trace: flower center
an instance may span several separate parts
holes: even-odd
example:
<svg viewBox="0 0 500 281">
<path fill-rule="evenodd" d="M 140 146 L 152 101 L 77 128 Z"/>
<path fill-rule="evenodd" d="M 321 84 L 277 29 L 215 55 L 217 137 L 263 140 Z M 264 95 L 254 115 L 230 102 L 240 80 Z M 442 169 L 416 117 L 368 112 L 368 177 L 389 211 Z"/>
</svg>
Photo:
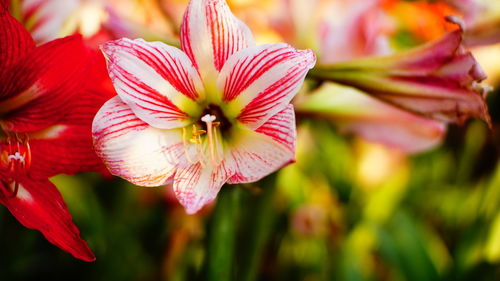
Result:
<svg viewBox="0 0 500 281">
<path fill-rule="evenodd" d="M 0 180 L 2 182 L 0 186 L 0 193 L 9 198 L 17 196 L 19 185 L 18 179 L 27 175 L 31 164 L 31 152 L 28 135 L 15 133 L 13 135 L 9 133 L 5 132 L 5 136 L 0 139 L 0 172 L 2 176 Z M 14 186 L 12 191 L 10 187 L 13 182 Z"/>
<path fill-rule="evenodd" d="M 191 136 L 188 140 L 188 132 L 187 128 L 183 128 L 183 140 L 186 158 L 189 162 L 194 163 L 199 162 L 203 165 L 205 165 L 210 161 L 214 166 L 218 165 L 223 158 L 223 138 L 226 137 L 229 132 L 232 125 L 224 115 L 219 106 L 211 104 L 201 113 L 199 120 L 192 124 Z"/>
<path fill-rule="evenodd" d="M 226 136 L 229 132 L 229 131 L 232 126 L 231 122 L 226 118 L 223 112 L 219 106 L 212 104 L 211 104 L 201 113 L 200 118 L 197 123 L 201 128 L 206 128 L 207 122 L 203 121 L 203 117 L 207 115 L 210 115 L 215 117 L 214 124 L 219 128 L 220 132 L 223 136 Z"/>
</svg>

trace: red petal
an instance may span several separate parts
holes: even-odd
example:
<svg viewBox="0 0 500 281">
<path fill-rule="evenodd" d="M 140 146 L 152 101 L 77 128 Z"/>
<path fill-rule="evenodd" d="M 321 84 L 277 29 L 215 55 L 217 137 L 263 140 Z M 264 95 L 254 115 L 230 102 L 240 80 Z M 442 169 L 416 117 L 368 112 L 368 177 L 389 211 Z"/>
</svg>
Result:
<svg viewBox="0 0 500 281">
<path fill-rule="evenodd" d="M 6 1 L 2 1 L 2 7 L 0 7 L 0 82 L 3 83 L 3 78 L 11 67 L 22 57 L 35 48 L 35 44 L 28 31 L 15 19 L 11 16 L 6 8 L 10 2 Z M 4 95 L 0 91 L 0 96 Z"/>
<path fill-rule="evenodd" d="M 78 91 L 77 98 L 72 99 L 68 106 L 68 111 L 58 123 L 63 124 L 88 126 L 89 133 L 95 115 L 104 103 L 116 95 L 116 92 L 107 71 L 105 58 L 100 50 L 91 50 L 92 63 L 90 65 L 89 70 L 85 75 L 86 78 L 82 86 L 80 91 Z"/>
<path fill-rule="evenodd" d="M 30 137 L 39 139 L 31 139 L 30 143 L 32 162 L 29 175 L 34 178 L 47 178 L 62 173 L 71 175 L 79 172 L 94 171 L 105 171 L 105 167 L 97 156 L 93 148 L 90 123 L 87 125 L 61 125 L 53 126 L 45 130 L 31 133 Z"/>
<path fill-rule="evenodd" d="M 2 6 L 2 8 L 7 9 L 8 9 L 10 5 L 10 1 L 8 0 L 0 0 L 0 6 Z"/>
<path fill-rule="evenodd" d="M 86 74 L 87 80 L 77 94 L 79 98 L 72 99 L 68 105 L 69 111 L 58 121 L 58 125 L 55 125 L 43 130 L 29 133 L 32 156 L 32 163 L 30 171 L 30 175 L 35 178 L 47 178 L 61 173 L 70 174 L 87 171 L 97 171 L 104 172 L 106 169 L 94 151 L 92 142 L 91 129 L 93 119 L 100 107 L 110 98 L 115 95 L 115 93 L 106 69 L 104 58 L 101 52 L 96 50 L 93 54 L 94 61 L 90 70 Z"/>
<path fill-rule="evenodd" d="M 85 241 L 80 238 L 79 231 L 77 227 L 73 224 L 71 216 L 64 202 L 62 197 L 55 186 L 47 180 L 34 180 L 26 178 L 20 182 L 17 197 L 9 198 L 4 193 L 14 190 L 12 186 L 8 187 L 4 182 L 0 194 L 0 203 L 7 207 L 17 220 L 27 228 L 39 230 L 46 238 L 50 242 L 71 254 L 76 258 L 86 261 L 95 261 L 95 256 L 88 247 Z M 9 187 L 9 191 L 4 189 Z"/>
<path fill-rule="evenodd" d="M 84 46 L 81 36 L 71 36 L 55 40 L 38 47 L 31 53 L 20 60 L 6 77 L 6 83 L 0 86 L 1 97 L 0 102 L 0 110 L 4 115 L 1 126 L 6 130 L 21 132 L 32 131 L 45 128 L 60 120 L 68 110 L 68 103 L 76 96 L 90 66 L 89 61 L 92 61 L 90 50 Z"/>
</svg>

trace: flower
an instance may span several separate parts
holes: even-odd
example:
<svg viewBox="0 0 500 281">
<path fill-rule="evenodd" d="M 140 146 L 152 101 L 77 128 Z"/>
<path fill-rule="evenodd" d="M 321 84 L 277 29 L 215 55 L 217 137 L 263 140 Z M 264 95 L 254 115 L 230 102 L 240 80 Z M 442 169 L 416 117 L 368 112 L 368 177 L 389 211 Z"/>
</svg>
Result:
<svg viewBox="0 0 500 281">
<path fill-rule="evenodd" d="M 460 28 L 449 33 L 442 38 L 419 47 L 387 56 L 362 58 L 356 60 L 334 64 L 315 69 L 313 76 L 355 87 L 370 94 L 379 99 L 425 117 L 448 123 L 462 123 L 470 117 L 476 117 L 484 120 L 490 125 L 490 119 L 485 101 L 487 88 L 478 84 L 487 77 L 470 52 L 463 47 L 463 30 Z"/>
<path fill-rule="evenodd" d="M 311 50 L 299 51 L 284 43 L 278 44 L 255 45 L 249 29 L 232 14 L 224 0 L 192 0 L 185 12 L 180 34 L 182 50 L 157 42 L 146 42 L 141 39 L 123 39 L 107 43 L 102 48 L 108 63 L 108 69 L 118 95 L 103 106 L 94 119 L 93 134 L 97 154 L 102 158 L 112 174 L 120 176 L 140 186 L 159 186 L 173 181 L 173 189 L 178 199 L 190 214 L 197 212 L 203 206 L 213 200 L 224 183 L 234 184 L 256 181 L 294 160 L 295 138 L 295 120 L 293 108 L 289 103 L 300 87 L 307 72 L 315 64 L 315 57 Z"/>
<path fill-rule="evenodd" d="M 301 46 L 309 46 L 317 50 L 319 66 L 346 62 L 364 57 L 385 55 L 392 52 L 388 45 L 389 35 L 394 28 L 394 24 L 378 0 L 342 1 L 313 1 L 297 0 L 291 1 L 281 0 L 282 6 L 289 13 L 279 13 L 279 18 L 276 18 L 276 28 L 285 39 Z M 369 92 L 364 92 L 348 86 L 336 84 L 327 81 L 318 88 L 303 95 L 293 101 L 297 113 L 310 117 L 328 118 L 343 133 L 353 133 L 367 140 L 376 142 L 410 153 L 417 153 L 431 148 L 440 143 L 446 131 L 446 127 L 440 122 L 405 111 L 369 95 Z"/>
<path fill-rule="evenodd" d="M 82 239 L 57 188 L 47 178 L 61 173 L 72 174 L 81 171 L 101 170 L 103 168 L 92 149 L 92 142 L 90 128 L 93 115 L 109 96 L 103 88 L 97 88 L 104 77 L 91 69 L 104 68 L 104 61 L 99 61 L 98 53 L 87 48 L 84 44 L 80 36 L 72 36 L 52 41 L 37 47 L 28 32 L 6 11 L 6 7 L 3 2 L 0 12 L 0 201 L 25 227 L 39 230 L 49 241 L 77 258 L 90 262 L 96 258 Z M 84 82 L 86 77 L 95 77 L 92 81 Z"/>
</svg>

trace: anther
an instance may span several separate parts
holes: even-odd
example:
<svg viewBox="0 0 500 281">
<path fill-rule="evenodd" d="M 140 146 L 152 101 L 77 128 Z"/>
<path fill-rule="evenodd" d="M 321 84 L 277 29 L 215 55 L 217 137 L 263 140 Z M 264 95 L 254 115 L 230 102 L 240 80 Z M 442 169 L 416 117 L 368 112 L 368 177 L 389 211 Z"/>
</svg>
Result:
<svg viewBox="0 0 500 281">
<path fill-rule="evenodd" d="M 201 121 L 202 121 L 208 124 L 209 123 L 211 123 L 216 120 L 216 116 L 208 114 L 204 115 L 201 119 Z"/>
<path fill-rule="evenodd" d="M 13 155 L 9 155 L 8 158 L 9 163 L 13 160 L 17 160 L 21 163 L 24 163 L 25 158 L 18 152 L 14 152 L 16 153 Z"/>
</svg>

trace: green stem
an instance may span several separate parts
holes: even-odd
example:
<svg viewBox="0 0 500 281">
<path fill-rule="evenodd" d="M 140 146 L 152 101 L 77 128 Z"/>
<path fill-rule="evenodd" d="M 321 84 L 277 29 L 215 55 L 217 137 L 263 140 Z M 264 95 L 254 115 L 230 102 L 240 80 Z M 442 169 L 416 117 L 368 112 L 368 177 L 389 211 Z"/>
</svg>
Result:
<svg viewBox="0 0 500 281">
<path fill-rule="evenodd" d="M 273 174 L 261 181 L 263 192 L 257 200 L 252 217 L 248 224 L 250 227 L 251 232 L 248 238 L 245 242 L 246 247 L 244 248 L 241 266 L 241 281 L 251 281 L 255 280 L 259 271 L 264 247 L 270 235 L 275 218 L 276 212 L 273 210 L 274 206 L 274 200 L 276 192 L 275 174 Z"/>
<path fill-rule="evenodd" d="M 216 205 L 212 215 L 212 219 L 209 226 L 208 246 L 206 260 L 207 280 L 212 281 L 221 281 L 232 280 L 234 255 L 235 233 L 235 227 L 238 204 L 238 186 L 224 186 L 218 194 Z"/>
</svg>

